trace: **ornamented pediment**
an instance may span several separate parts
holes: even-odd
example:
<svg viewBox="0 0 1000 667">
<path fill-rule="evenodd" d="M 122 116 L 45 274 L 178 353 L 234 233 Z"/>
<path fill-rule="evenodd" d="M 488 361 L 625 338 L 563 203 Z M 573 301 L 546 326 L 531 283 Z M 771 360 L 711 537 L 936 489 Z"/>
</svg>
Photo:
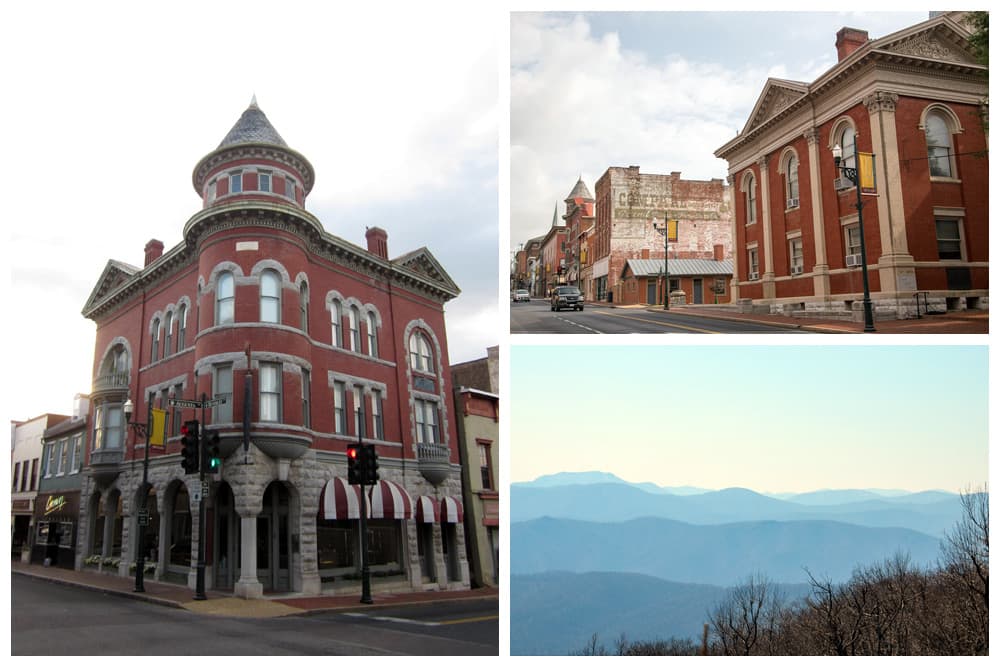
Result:
<svg viewBox="0 0 1000 667">
<path fill-rule="evenodd" d="M 86 313 L 126 283 L 141 270 L 126 263 L 113 260 L 109 260 L 90 296 L 83 310 Z"/>
<path fill-rule="evenodd" d="M 908 36 L 898 41 L 878 47 L 882 50 L 899 54 L 935 60 L 943 62 L 952 62 L 966 64 L 977 64 L 973 56 L 956 38 L 950 30 L 940 28 Z"/>
<path fill-rule="evenodd" d="M 749 131 L 762 124 L 796 102 L 806 94 L 807 90 L 806 84 L 788 81 L 769 79 L 766 84 L 742 133 Z"/>
<path fill-rule="evenodd" d="M 395 259 L 391 263 L 425 279 L 438 284 L 448 291 L 453 291 L 457 294 L 460 290 L 443 268 L 426 248 L 422 248 Z"/>
</svg>

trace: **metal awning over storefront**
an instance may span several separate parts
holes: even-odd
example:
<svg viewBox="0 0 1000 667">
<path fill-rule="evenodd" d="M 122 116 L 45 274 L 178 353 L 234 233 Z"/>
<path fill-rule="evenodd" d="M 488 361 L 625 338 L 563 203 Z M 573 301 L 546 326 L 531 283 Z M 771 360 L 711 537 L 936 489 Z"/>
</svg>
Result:
<svg viewBox="0 0 1000 667">
<path fill-rule="evenodd" d="M 321 493 L 318 518 L 322 520 L 344 520 L 360 518 L 360 487 L 356 485 L 350 485 L 346 479 L 337 477 L 330 480 L 326 485 Z"/>
<path fill-rule="evenodd" d="M 371 490 L 371 519 L 411 519 L 413 502 L 406 490 L 397 483 L 386 480 L 381 480 Z"/>
</svg>

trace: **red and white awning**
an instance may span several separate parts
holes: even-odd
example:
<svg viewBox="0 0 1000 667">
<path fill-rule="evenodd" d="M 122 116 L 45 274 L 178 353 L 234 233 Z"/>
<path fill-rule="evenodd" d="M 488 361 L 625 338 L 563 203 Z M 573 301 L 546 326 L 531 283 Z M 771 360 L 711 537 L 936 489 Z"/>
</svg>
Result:
<svg viewBox="0 0 1000 667">
<path fill-rule="evenodd" d="M 381 480 L 371 490 L 371 506 L 370 517 L 374 519 L 410 519 L 412 515 L 412 501 L 406 490 L 397 483 L 386 480 Z"/>
<path fill-rule="evenodd" d="M 346 479 L 337 477 L 330 480 L 326 485 L 321 493 L 319 519 L 332 520 L 360 519 L 360 508 L 361 502 L 360 489 L 359 485 L 350 485 Z"/>
<path fill-rule="evenodd" d="M 416 499 L 415 508 L 415 518 L 418 523 L 437 523 L 439 520 L 439 505 L 437 500 L 428 496 L 420 496 Z"/>
<path fill-rule="evenodd" d="M 446 497 L 441 500 L 441 519 L 442 523 L 461 523 L 463 520 L 463 510 L 461 500 L 455 497 Z"/>
</svg>

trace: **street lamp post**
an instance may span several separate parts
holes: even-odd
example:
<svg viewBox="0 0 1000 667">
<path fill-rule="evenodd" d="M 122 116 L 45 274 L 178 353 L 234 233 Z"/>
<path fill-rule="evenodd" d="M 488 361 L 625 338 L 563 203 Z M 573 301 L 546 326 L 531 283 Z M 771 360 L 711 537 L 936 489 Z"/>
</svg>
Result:
<svg viewBox="0 0 1000 667">
<path fill-rule="evenodd" d="M 871 333 L 876 331 L 873 321 L 873 313 L 870 295 L 865 239 L 862 211 L 862 200 L 859 169 L 859 159 L 856 140 L 855 138 L 854 151 L 854 167 L 842 166 L 843 149 L 837 143 L 833 149 L 835 167 L 843 173 L 845 177 L 854 184 L 856 191 L 860 244 L 863 285 L 864 329 L 864 333 Z"/>
<path fill-rule="evenodd" d="M 664 223 L 662 231 L 654 226 L 657 232 L 663 233 L 664 239 L 664 276 L 665 280 L 664 289 L 664 310 L 669 310 L 669 279 L 668 256 L 669 228 L 669 222 L 665 211 Z"/>
<path fill-rule="evenodd" d="M 148 493 L 148 475 L 151 421 L 151 402 L 147 406 L 147 423 L 131 422 L 131 416 L 134 410 L 134 406 L 131 399 L 127 399 L 123 409 L 126 421 L 133 431 L 136 437 L 145 437 L 142 484 L 140 488 L 140 502 L 138 516 L 138 524 L 139 532 L 136 553 L 136 568 L 134 592 L 144 592 L 145 531 L 148 515 L 147 505 Z"/>
</svg>

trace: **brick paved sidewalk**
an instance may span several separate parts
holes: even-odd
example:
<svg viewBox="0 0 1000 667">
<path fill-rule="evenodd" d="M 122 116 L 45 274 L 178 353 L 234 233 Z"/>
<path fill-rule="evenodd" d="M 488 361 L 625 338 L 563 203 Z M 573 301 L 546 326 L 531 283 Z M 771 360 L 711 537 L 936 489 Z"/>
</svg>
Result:
<svg viewBox="0 0 1000 667">
<path fill-rule="evenodd" d="M 295 594 L 280 594 L 258 599 L 237 598 L 230 593 L 214 590 L 206 591 L 207 600 L 197 601 L 193 599 L 194 591 L 188 587 L 145 579 L 143 592 L 134 592 L 134 577 L 121 577 L 88 569 L 79 571 L 12 562 L 12 573 L 61 583 L 107 594 L 130 598 L 163 605 L 186 609 L 195 613 L 225 616 L 262 618 L 312 613 L 329 610 L 367 609 L 379 606 L 415 604 L 455 599 L 482 598 L 497 598 L 497 590 L 488 588 L 457 591 L 439 591 L 412 593 L 372 593 L 373 605 L 360 604 L 358 594 L 307 596 Z"/>
<path fill-rule="evenodd" d="M 989 329 L 989 313 L 981 311 L 963 311 L 954 313 L 926 315 L 919 319 L 901 320 L 877 320 L 874 324 L 877 334 L 910 334 L 914 333 L 933 334 L 987 334 Z M 707 306 L 673 306 L 672 310 L 687 314 L 718 319 L 755 322 L 819 332 L 834 333 L 863 333 L 863 323 L 813 318 L 805 318 L 766 314 L 745 314 L 732 310 Z"/>
</svg>

